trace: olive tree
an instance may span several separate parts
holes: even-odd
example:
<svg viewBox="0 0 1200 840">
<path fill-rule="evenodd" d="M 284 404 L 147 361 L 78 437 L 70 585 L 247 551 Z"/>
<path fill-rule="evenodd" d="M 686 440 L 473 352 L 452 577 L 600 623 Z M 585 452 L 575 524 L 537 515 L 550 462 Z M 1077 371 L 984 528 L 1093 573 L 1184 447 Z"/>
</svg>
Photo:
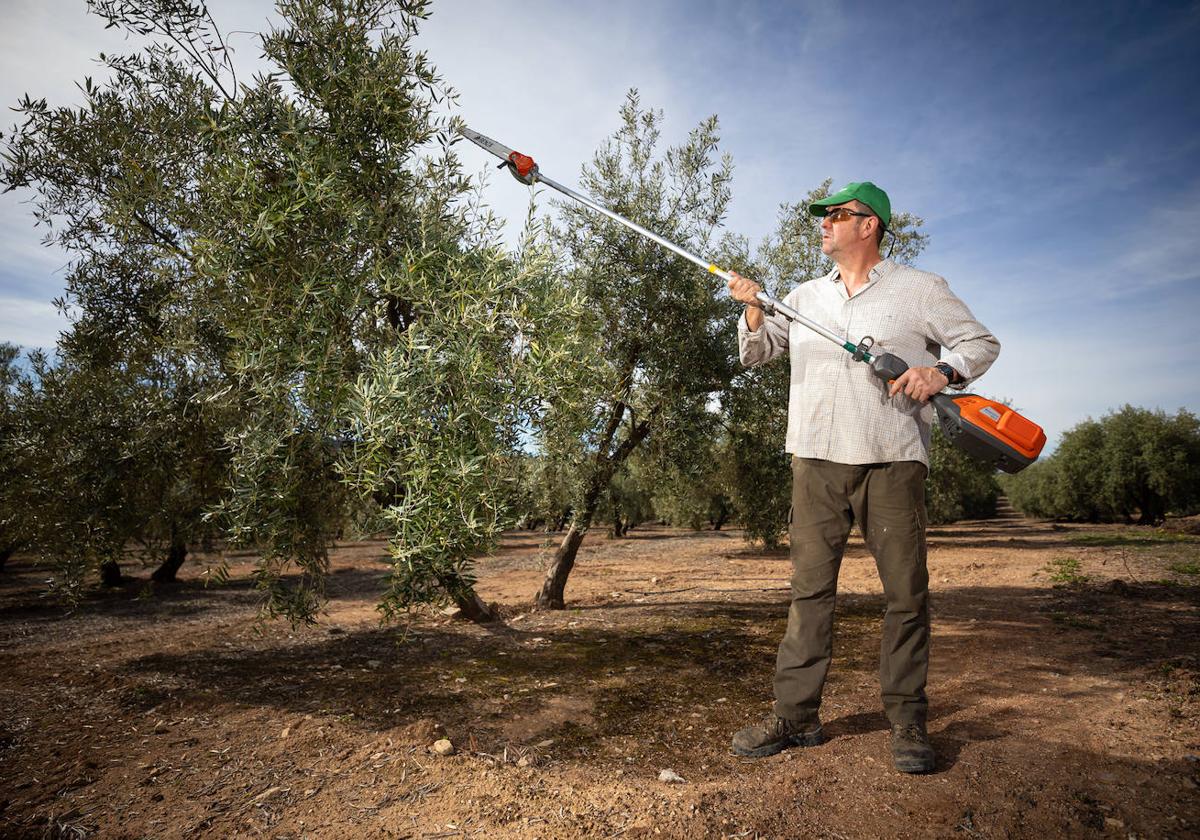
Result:
<svg viewBox="0 0 1200 840">
<path fill-rule="evenodd" d="M 1159 525 L 1169 512 L 1189 514 L 1200 504 L 1200 421 L 1190 412 L 1181 409 L 1174 417 L 1160 410 L 1152 410 L 1126 405 L 1103 418 L 1104 440 L 1101 489 L 1103 499 L 1114 512 L 1127 520 L 1138 514 L 1137 524 Z"/>
<path fill-rule="evenodd" d="M 231 544 L 255 547 L 262 557 L 256 576 L 270 612 L 310 621 L 320 608 L 331 540 L 355 527 L 390 535 L 392 574 L 380 608 L 388 615 L 422 601 L 451 598 L 474 618 L 489 614 L 474 591 L 470 558 L 489 544 L 506 521 L 519 429 L 548 406 L 569 405 L 570 343 L 574 301 L 555 280 L 555 261 L 539 246 L 508 254 L 498 243 L 496 222 L 481 208 L 450 144 L 453 124 L 435 114 L 453 93 L 413 42 L 429 4 L 402 0 L 280 0 L 282 25 L 259 38 L 268 71 L 250 80 L 237 79 L 223 38 L 204 6 L 179 0 L 101 0 L 92 9 L 151 43 L 142 52 L 105 59 L 112 77 L 101 85 L 85 80 L 82 108 L 52 108 L 28 97 L 20 105 L 24 120 L 6 149 L 5 186 L 34 188 L 39 219 L 54 226 L 54 241 L 76 254 L 66 296 L 76 321 L 60 350 L 90 383 L 114 370 L 125 384 L 164 383 L 152 398 L 163 410 L 156 435 L 135 434 L 138 451 L 177 450 L 195 440 L 222 479 L 188 513 L 217 524 Z M 168 493 L 172 482 L 151 482 L 140 504 Z M 118 391 L 111 414 L 126 410 Z"/>
<path fill-rule="evenodd" d="M 719 295 L 722 283 L 696 266 L 595 212 L 573 204 L 561 204 L 561 223 L 554 227 L 552 239 L 567 259 L 566 285 L 586 300 L 590 323 L 581 325 L 587 340 L 582 353 L 602 366 L 583 386 L 581 403 L 591 409 L 581 420 L 557 417 L 559 429 L 544 429 L 539 442 L 548 456 L 569 464 L 574 489 L 571 520 L 535 600 L 542 607 L 563 608 L 565 587 L 579 548 L 622 466 L 649 441 L 665 448 L 700 425 L 711 397 L 724 388 L 732 369 L 734 307 Z M 620 110 L 620 126 L 583 168 L 580 181 L 584 191 L 618 213 L 697 253 L 708 252 L 729 203 L 732 164 L 728 156 L 716 159 L 719 140 L 716 116 L 702 121 L 682 143 L 659 152 L 662 112 L 644 107 L 636 91 L 630 92 Z"/>
<path fill-rule="evenodd" d="M 237 339 L 228 358 L 235 400 L 248 407 L 233 444 L 233 487 L 221 510 L 238 539 L 251 541 L 265 552 L 260 580 L 280 607 L 292 614 L 309 614 L 319 598 L 329 538 L 339 530 L 346 504 L 369 510 L 366 528 L 391 534 L 392 575 L 381 605 L 388 616 L 410 605 L 449 596 L 471 617 L 487 618 L 487 609 L 474 592 L 470 559 L 488 546 L 507 521 L 507 497 L 520 425 L 544 404 L 563 396 L 553 384 L 569 358 L 571 303 L 561 299 L 552 261 L 533 244 L 514 257 L 498 246 L 494 222 L 478 212 L 449 140 L 453 126 L 434 117 L 435 106 L 451 92 L 412 43 L 425 3 L 280 3 L 289 26 L 262 39 L 265 55 L 280 70 L 213 117 L 214 171 L 202 253 L 203 310 Z M 299 586 L 287 586 L 282 573 L 294 562 L 303 573 Z"/>
</svg>

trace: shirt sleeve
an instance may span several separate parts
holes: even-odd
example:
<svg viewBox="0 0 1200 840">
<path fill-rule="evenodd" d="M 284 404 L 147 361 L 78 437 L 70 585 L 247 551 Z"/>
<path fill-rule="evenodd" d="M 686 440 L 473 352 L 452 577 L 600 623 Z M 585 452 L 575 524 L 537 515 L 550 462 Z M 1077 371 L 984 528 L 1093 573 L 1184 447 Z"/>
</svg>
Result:
<svg viewBox="0 0 1200 840">
<path fill-rule="evenodd" d="M 939 278 L 925 307 L 927 333 L 947 351 L 940 358 L 961 374 L 962 380 L 953 387 L 957 390 L 961 390 L 988 370 L 999 354 L 1000 343 L 983 324 L 976 320 L 969 308 L 951 292 L 945 280 Z"/>
<path fill-rule="evenodd" d="M 779 315 L 764 315 L 764 321 L 757 331 L 751 331 L 747 324 L 746 312 L 744 310 L 738 322 L 738 336 L 740 359 L 743 365 L 749 367 L 759 365 L 769 361 L 786 352 L 788 348 L 789 325 L 786 319 Z"/>
</svg>

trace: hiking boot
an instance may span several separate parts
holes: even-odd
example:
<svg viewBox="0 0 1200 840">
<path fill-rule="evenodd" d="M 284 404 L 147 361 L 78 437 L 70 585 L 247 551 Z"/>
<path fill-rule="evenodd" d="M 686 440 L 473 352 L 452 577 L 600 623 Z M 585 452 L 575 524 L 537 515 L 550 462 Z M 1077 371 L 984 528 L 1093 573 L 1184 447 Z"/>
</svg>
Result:
<svg viewBox="0 0 1200 840">
<path fill-rule="evenodd" d="M 927 773 L 933 771 L 935 764 L 935 754 L 928 738 L 925 725 L 920 723 L 893 725 L 891 729 L 891 749 L 895 767 L 898 771 L 906 773 Z"/>
<path fill-rule="evenodd" d="M 734 734 L 732 741 L 732 750 L 735 755 L 754 757 L 763 757 L 775 754 L 791 746 L 811 747 L 825 743 L 826 739 L 819 721 L 801 722 L 780 718 L 772 713 L 761 724 L 745 727 Z"/>
</svg>

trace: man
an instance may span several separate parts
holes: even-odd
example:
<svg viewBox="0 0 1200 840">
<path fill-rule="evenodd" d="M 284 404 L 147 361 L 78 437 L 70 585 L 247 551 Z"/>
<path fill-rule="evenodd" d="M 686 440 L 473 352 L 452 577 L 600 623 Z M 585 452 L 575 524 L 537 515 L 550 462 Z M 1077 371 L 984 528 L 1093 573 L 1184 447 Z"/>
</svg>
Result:
<svg viewBox="0 0 1200 840">
<path fill-rule="evenodd" d="M 786 449 L 792 456 L 793 482 L 790 538 L 793 573 L 788 625 L 777 655 L 774 712 L 762 724 L 742 729 L 732 737 L 735 754 L 764 757 L 791 746 L 815 746 L 825 741 L 818 713 L 832 651 L 831 638 L 837 576 L 851 526 L 856 521 L 875 560 L 886 598 L 880 662 L 881 695 L 891 726 L 891 748 L 896 769 L 910 773 L 932 771 L 935 757 L 926 732 L 929 626 L 924 494 L 933 411 L 927 400 L 948 385 L 959 388 L 986 372 L 998 354 L 999 343 L 938 276 L 880 258 L 880 244 L 891 218 L 889 196 L 871 182 L 856 182 L 809 206 L 810 213 L 821 218 L 821 248 L 836 266 L 830 274 L 795 287 L 784 302 L 853 342 L 872 335 L 878 348 L 903 357 L 910 369 L 889 385 L 845 351 L 800 324 L 790 324 L 781 316 L 765 316 L 755 297 L 761 286 L 736 274 L 728 286 L 733 297 L 747 305 L 738 329 L 742 364 L 757 366 L 790 350 L 791 374 Z M 950 351 L 938 361 L 939 347 Z"/>
</svg>

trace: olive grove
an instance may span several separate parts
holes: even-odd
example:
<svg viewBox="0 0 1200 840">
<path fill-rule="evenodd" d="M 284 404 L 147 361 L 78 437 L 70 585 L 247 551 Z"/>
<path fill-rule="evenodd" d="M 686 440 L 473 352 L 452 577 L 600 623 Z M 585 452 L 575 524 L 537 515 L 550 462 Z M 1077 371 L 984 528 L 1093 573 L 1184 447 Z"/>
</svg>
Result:
<svg viewBox="0 0 1200 840">
<path fill-rule="evenodd" d="M 203 4 L 182 0 L 90 0 L 89 9 L 131 37 L 128 54 L 101 56 L 104 78 L 81 81 L 82 105 L 57 107 L 28 94 L 17 106 L 18 124 L 4 135 L 0 185 L 27 192 L 47 242 L 70 256 L 60 307 L 70 323 L 53 354 L 18 363 L 19 348 L 2 346 L 0 567 L 14 551 L 28 552 L 55 571 L 55 586 L 71 601 L 95 578 L 113 586 L 126 578 L 122 565 L 137 556 L 154 565 L 153 582 L 171 583 L 189 555 L 212 545 L 253 549 L 266 613 L 311 622 L 322 608 L 330 547 L 338 539 L 381 533 L 389 540 L 390 572 L 379 606 L 388 619 L 414 605 L 449 600 L 477 621 L 493 616 L 474 588 L 473 561 L 516 523 L 559 534 L 536 604 L 560 609 L 582 539 L 599 524 L 618 537 L 650 518 L 692 527 L 739 525 L 749 538 L 774 547 L 785 534 L 791 472 L 783 450 L 788 381 L 786 361 L 746 370 L 737 363 L 736 306 L 715 276 L 585 207 L 558 201 L 552 221 L 531 216 L 519 247 L 507 247 L 458 155 L 453 90 L 415 43 L 430 4 L 421 0 L 279 0 L 281 24 L 257 38 L 267 70 L 243 79 L 216 21 Z M 629 91 L 611 134 L 580 173 L 581 190 L 648 229 L 763 283 L 777 296 L 831 269 L 807 205 L 829 194 L 829 180 L 779 211 L 777 228 L 758 247 L 723 228 L 732 193 L 732 159 L 721 151 L 717 116 L 706 118 L 674 145 L 662 143 L 663 115 Z M 996 499 L 995 478 L 935 436 L 929 499 L 933 521 L 984 514 Z M 920 217 L 896 213 L 884 254 L 911 263 L 928 244 Z"/>
</svg>

